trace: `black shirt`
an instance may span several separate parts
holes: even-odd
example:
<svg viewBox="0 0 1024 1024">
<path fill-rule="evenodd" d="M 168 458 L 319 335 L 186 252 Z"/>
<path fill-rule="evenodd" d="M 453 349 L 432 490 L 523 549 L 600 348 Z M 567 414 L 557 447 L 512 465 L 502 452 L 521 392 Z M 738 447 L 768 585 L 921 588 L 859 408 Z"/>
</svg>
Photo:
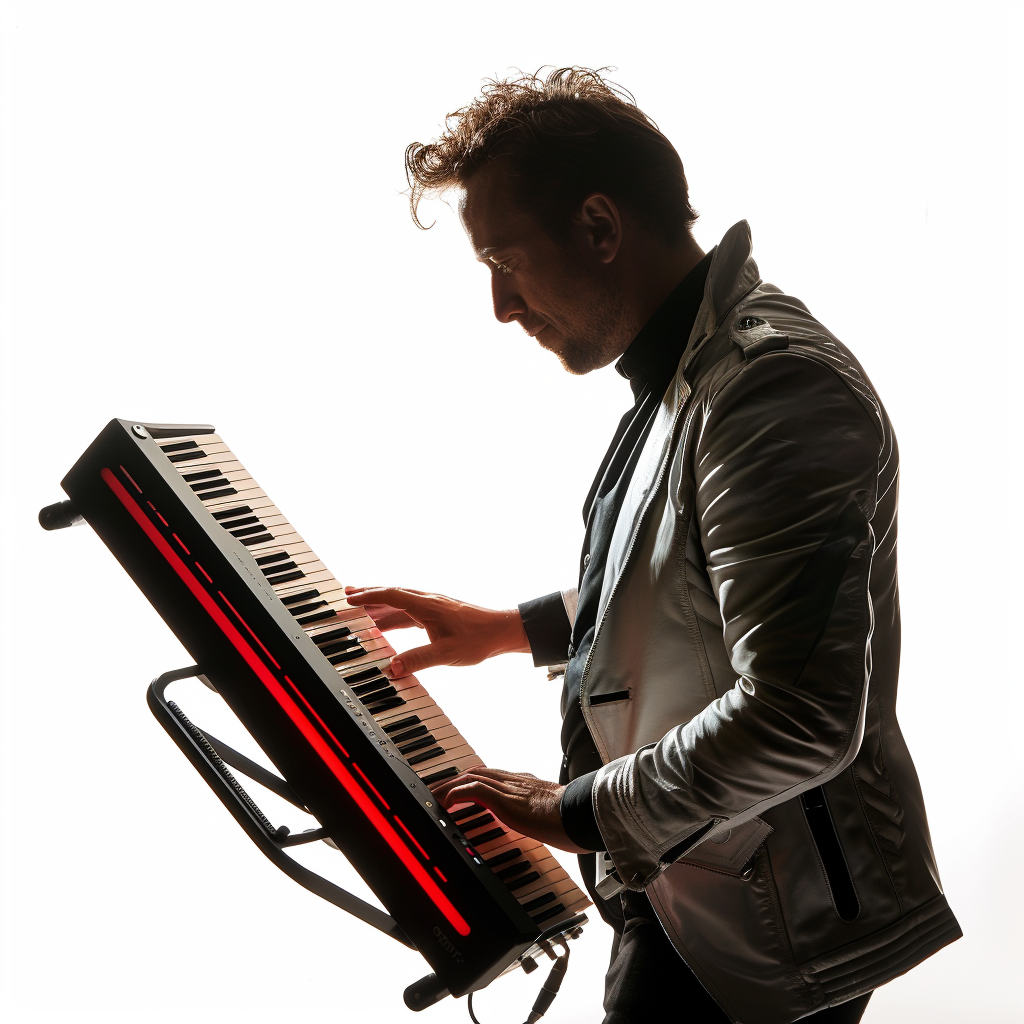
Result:
<svg viewBox="0 0 1024 1024">
<path fill-rule="evenodd" d="M 597 626 L 597 615 L 608 552 L 618 513 L 664 394 L 676 372 L 699 311 L 713 250 L 687 275 L 642 328 L 615 367 L 629 382 L 636 403 L 622 418 L 594 480 L 583 509 L 586 533 L 581 560 L 576 618 L 571 630 L 558 593 L 519 605 L 536 664 L 542 665 L 568 659 L 564 678 L 562 743 L 563 755 L 560 783 L 576 780 L 563 794 L 562 822 L 573 842 L 590 849 L 604 848 L 590 805 L 591 774 L 603 765 L 584 718 L 580 701 L 580 681 Z"/>
</svg>

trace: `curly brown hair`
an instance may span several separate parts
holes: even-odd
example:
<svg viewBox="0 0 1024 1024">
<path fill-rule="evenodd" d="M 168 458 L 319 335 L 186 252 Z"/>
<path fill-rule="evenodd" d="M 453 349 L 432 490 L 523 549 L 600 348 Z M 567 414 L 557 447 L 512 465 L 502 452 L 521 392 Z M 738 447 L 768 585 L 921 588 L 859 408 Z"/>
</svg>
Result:
<svg viewBox="0 0 1024 1024">
<path fill-rule="evenodd" d="M 674 147 L 624 88 L 604 79 L 599 71 L 578 67 L 556 68 L 542 78 L 539 73 L 486 81 L 479 98 L 446 117 L 444 133 L 431 143 L 411 143 L 404 152 L 412 218 L 423 229 L 417 213 L 424 195 L 464 186 L 482 166 L 500 161 L 511 198 L 534 214 L 554 237 L 566 237 L 571 217 L 588 195 L 602 192 L 633 213 L 646 228 L 674 246 L 698 216 L 691 206 L 682 162 Z"/>
</svg>

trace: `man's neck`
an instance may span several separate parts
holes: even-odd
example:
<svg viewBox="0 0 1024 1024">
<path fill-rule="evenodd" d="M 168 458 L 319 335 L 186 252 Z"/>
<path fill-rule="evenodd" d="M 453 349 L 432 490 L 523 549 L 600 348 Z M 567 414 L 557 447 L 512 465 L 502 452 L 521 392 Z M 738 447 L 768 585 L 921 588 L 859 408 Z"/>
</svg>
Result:
<svg viewBox="0 0 1024 1024">
<path fill-rule="evenodd" d="M 699 263 L 705 254 L 688 231 L 679 244 L 671 247 L 648 237 L 637 240 L 638 244 L 631 257 L 621 262 L 619 284 L 624 295 L 629 297 L 625 317 L 628 323 L 617 358 L 621 355 L 643 327 L 669 296 Z"/>
</svg>

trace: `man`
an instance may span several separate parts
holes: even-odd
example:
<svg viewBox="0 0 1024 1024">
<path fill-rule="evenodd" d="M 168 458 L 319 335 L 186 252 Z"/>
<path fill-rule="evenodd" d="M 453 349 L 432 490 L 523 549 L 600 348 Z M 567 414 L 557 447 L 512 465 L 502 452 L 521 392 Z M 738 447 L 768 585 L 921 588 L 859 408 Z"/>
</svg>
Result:
<svg viewBox="0 0 1024 1024">
<path fill-rule="evenodd" d="M 446 807 L 470 799 L 486 806 L 511 827 L 562 849 L 602 854 L 597 907 L 617 931 L 605 994 L 606 1024 L 676 1016 L 689 1022 L 859 1021 L 872 991 L 961 935 L 940 888 L 916 774 L 894 716 L 900 637 L 896 566 L 897 448 L 886 413 L 854 357 L 795 299 L 759 279 L 745 222 L 734 226 L 710 254 L 696 246 L 684 169 L 673 147 L 642 112 L 593 72 L 565 68 L 546 77 L 490 83 L 482 97 L 450 117 L 441 139 L 406 151 L 414 214 L 424 192 L 458 188 L 462 221 L 478 259 L 490 269 L 496 318 L 518 323 L 572 373 L 583 374 L 616 360 L 634 395 L 585 502 L 586 531 L 578 590 L 526 602 L 514 611 L 490 611 L 436 595 L 397 589 L 352 589 L 349 600 L 366 607 L 384 629 L 422 624 L 431 643 L 393 659 L 394 677 L 437 664 L 473 664 L 501 652 L 531 651 L 537 664 L 563 661 L 563 772 L 558 784 L 507 771 L 473 768 L 435 790 Z"/>
</svg>

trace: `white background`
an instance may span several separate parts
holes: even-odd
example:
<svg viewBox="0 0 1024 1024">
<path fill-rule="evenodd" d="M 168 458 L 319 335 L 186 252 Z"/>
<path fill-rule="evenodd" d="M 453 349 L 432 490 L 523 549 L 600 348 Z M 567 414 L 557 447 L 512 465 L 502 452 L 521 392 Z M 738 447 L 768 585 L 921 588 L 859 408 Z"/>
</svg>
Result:
<svg viewBox="0 0 1024 1024">
<path fill-rule="evenodd" d="M 902 447 L 901 576 L 905 632 L 899 714 L 923 781 L 943 883 L 967 937 L 876 994 L 866 1022 L 1020 1021 L 1021 840 L 1018 471 L 1020 300 L 1019 4 L 916 3 L 479 3 L 41 2 L 6 4 L 3 24 L 4 629 L 5 997 L 11 1022 L 278 1021 L 284 1017 L 408 1022 L 400 991 L 424 972 L 423 961 L 295 886 L 260 857 L 152 719 L 143 700 L 147 681 L 189 659 L 88 528 L 47 535 L 34 524 L 37 508 L 60 498 L 59 480 L 110 417 L 214 424 L 332 568 L 347 582 L 416 585 L 503 607 L 575 580 L 581 501 L 629 390 L 610 370 L 574 379 L 516 328 L 492 320 L 486 271 L 473 262 L 452 209 L 439 202 L 424 211 L 433 231 L 414 230 L 402 194 L 404 145 L 434 136 L 445 113 L 470 100 L 486 76 L 551 64 L 609 65 L 681 150 L 706 249 L 736 220 L 748 218 L 763 276 L 799 297 L 860 356 L 888 407 Z M 517 655 L 473 670 L 432 670 L 425 680 L 491 764 L 553 777 L 558 765 L 558 688 Z M 549 1021 L 597 1022 L 609 931 L 598 922 L 588 927 Z M 476 1004 L 484 1024 L 524 1020 L 540 975 L 495 984 Z M 432 1022 L 466 1020 L 464 1003 L 450 1000 L 423 1014 Z"/>
</svg>

